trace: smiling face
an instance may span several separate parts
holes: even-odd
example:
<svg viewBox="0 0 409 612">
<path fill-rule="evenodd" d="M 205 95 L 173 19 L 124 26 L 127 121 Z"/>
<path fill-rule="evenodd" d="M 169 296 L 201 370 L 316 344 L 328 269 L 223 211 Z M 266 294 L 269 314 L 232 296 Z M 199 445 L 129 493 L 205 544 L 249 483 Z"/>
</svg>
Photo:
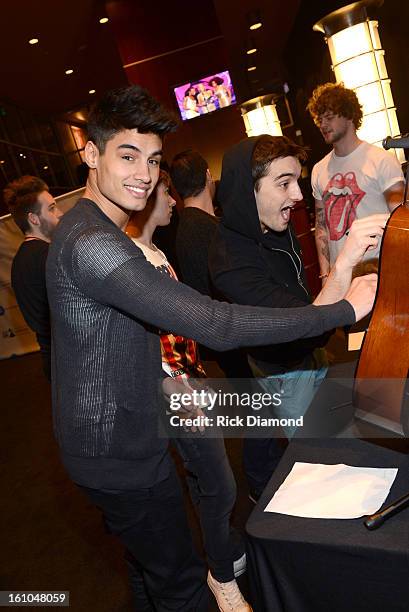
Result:
<svg viewBox="0 0 409 612">
<path fill-rule="evenodd" d="M 290 218 L 291 209 L 295 206 L 296 202 L 302 200 L 302 195 L 298 183 L 298 179 L 301 172 L 301 165 L 297 158 L 293 157 L 276 158 L 271 163 L 267 174 L 258 181 L 258 190 L 254 191 L 259 219 L 263 232 L 267 231 L 268 229 L 279 232 L 283 231 L 287 229 Z"/>
<path fill-rule="evenodd" d="M 89 141 L 85 149 L 85 159 L 91 169 L 89 186 L 91 193 L 91 197 L 104 212 L 118 225 L 122 225 L 132 211 L 138 211 L 143 209 L 158 180 L 159 174 L 159 166 L 162 153 L 162 141 L 158 135 L 150 133 L 143 134 L 134 129 L 122 131 L 114 135 L 106 144 L 105 151 L 101 154 L 95 144 Z"/>
</svg>

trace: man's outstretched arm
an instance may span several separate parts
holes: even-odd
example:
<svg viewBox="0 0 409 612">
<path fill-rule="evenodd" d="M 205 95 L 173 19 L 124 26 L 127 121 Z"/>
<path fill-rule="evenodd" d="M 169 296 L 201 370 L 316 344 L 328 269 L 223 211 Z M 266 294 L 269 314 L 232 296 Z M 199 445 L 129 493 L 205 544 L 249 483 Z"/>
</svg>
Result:
<svg viewBox="0 0 409 612">
<path fill-rule="evenodd" d="M 315 199 L 315 239 L 320 269 L 320 275 L 324 285 L 330 272 L 329 235 L 327 225 L 326 225 L 324 204 L 322 200 Z"/>
</svg>

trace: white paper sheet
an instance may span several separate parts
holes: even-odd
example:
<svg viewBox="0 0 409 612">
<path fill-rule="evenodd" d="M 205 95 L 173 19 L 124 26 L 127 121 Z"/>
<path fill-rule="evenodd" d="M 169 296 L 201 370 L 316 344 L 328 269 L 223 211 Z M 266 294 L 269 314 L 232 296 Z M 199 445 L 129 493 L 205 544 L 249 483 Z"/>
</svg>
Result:
<svg viewBox="0 0 409 612">
<path fill-rule="evenodd" d="M 265 509 L 266 512 L 273 512 L 302 517 L 313 518 L 352 519 L 376 512 L 384 502 L 389 492 L 399 468 L 378 468 L 356 467 L 341 464 L 331 465 L 296 462 L 288 476 L 279 488 Z"/>
</svg>

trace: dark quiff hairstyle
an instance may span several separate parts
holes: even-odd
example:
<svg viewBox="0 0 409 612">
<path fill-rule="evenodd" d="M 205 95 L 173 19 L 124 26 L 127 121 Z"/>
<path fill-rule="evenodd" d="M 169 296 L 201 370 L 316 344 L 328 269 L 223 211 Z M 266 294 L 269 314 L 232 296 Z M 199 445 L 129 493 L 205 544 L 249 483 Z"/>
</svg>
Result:
<svg viewBox="0 0 409 612">
<path fill-rule="evenodd" d="M 197 152 L 191 149 L 188 149 L 176 155 L 171 163 L 170 172 L 171 179 L 174 186 L 179 195 L 183 199 L 190 197 L 196 197 L 204 190 L 206 183 L 206 173 L 208 169 L 208 165 L 205 159 Z"/>
<path fill-rule="evenodd" d="M 92 107 L 88 122 L 88 137 L 97 147 L 100 153 L 104 153 L 106 144 L 115 134 L 128 129 L 136 129 L 141 133 L 152 133 L 162 137 L 177 128 L 178 122 L 175 116 L 167 110 L 145 90 L 139 86 L 134 85 L 109 91 Z"/>
<path fill-rule="evenodd" d="M 307 157 L 307 152 L 305 148 L 295 143 L 285 136 L 277 136 L 263 135 L 258 140 L 253 150 L 251 166 L 253 182 L 256 193 L 259 188 L 259 183 L 262 178 L 268 174 L 270 165 L 275 159 L 287 157 L 295 157 L 302 163 L 306 161 Z"/>
<path fill-rule="evenodd" d="M 45 191 L 49 191 L 47 184 L 40 178 L 27 175 L 15 180 L 7 185 L 3 192 L 4 201 L 8 208 L 16 224 L 23 233 L 30 232 L 30 224 L 28 220 L 29 213 L 39 214 L 41 206 L 38 200 L 38 195 Z"/>
<path fill-rule="evenodd" d="M 363 114 L 362 109 L 355 92 L 353 90 L 345 88 L 343 84 L 327 83 L 315 88 L 306 108 L 317 125 L 321 116 L 328 111 L 333 113 L 341 117 L 352 120 L 356 130 L 361 126 Z"/>
</svg>

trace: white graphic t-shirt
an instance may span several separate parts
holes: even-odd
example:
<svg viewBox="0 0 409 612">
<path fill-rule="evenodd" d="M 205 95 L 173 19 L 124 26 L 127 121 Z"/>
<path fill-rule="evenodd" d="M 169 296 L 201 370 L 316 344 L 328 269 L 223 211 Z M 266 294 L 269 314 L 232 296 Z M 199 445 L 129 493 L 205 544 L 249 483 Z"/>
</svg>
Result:
<svg viewBox="0 0 409 612">
<path fill-rule="evenodd" d="M 329 233 L 330 266 L 333 265 L 346 239 L 346 233 L 354 220 L 365 217 L 372 214 L 389 212 L 383 193 L 394 184 L 404 179 L 401 167 L 395 155 L 363 141 L 353 152 L 341 158 L 332 151 L 314 166 L 311 179 L 314 199 L 323 201 L 324 206 L 326 223 Z M 363 259 L 373 259 L 379 256 L 379 248 L 375 251 L 368 251 Z"/>
</svg>

